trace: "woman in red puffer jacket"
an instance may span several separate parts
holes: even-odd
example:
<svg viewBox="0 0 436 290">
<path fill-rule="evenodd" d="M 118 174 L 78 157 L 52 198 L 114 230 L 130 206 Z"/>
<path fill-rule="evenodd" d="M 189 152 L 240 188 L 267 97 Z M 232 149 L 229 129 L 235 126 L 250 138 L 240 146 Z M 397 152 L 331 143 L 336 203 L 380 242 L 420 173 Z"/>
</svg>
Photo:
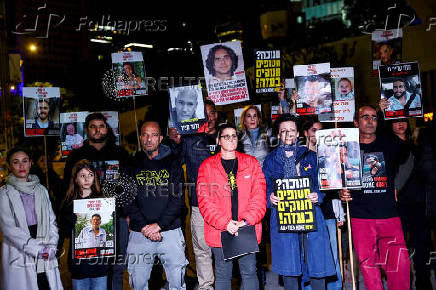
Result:
<svg viewBox="0 0 436 290">
<path fill-rule="evenodd" d="M 200 166 L 197 181 L 197 194 L 200 210 L 205 222 L 205 241 L 212 249 L 215 259 L 216 276 L 215 289 L 231 289 L 232 267 L 232 261 L 225 261 L 221 248 L 221 232 L 226 231 L 233 235 L 237 235 L 239 228 L 248 225 L 255 226 L 257 240 L 260 244 L 262 232 L 261 222 L 266 210 L 266 182 L 259 163 L 254 157 L 236 151 L 238 139 L 235 127 L 230 124 L 224 124 L 219 128 L 217 144 L 221 146 L 221 152 L 205 160 Z M 237 258 L 240 268 L 244 289 L 259 289 L 256 273 L 256 255 L 252 253 Z"/>
</svg>

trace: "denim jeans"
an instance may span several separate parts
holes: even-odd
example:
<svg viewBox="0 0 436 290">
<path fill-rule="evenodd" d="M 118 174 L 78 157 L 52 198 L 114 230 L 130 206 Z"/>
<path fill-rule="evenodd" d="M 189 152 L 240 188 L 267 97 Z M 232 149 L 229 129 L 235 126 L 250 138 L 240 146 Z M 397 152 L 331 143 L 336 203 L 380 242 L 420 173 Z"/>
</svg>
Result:
<svg viewBox="0 0 436 290">
<path fill-rule="evenodd" d="M 221 248 L 214 247 L 212 250 L 215 260 L 215 290 L 231 290 L 231 284 L 233 265 L 233 260 L 227 261 L 224 260 Z M 238 261 L 242 279 L 242 284 L 244 289 L 256 290 L 259 289 L 259 282 L 257 277 L 256 266 L 256 253 L 252 253 L 233 259 Z"/>
<path fill-rule="evenodd" d="M 76 279 L 72 279 L 72 289 L 75 290 L 107 290 L 107 276 L 104 276 L 100 277 L 92 278 Z"/>
<path fill-rule="evenodd" d="M 335 265 L 336 271 L 336 277 L 330 277 L 326 278 L 326 286 L 327 290 L 342 289 L 342 282 L 341 275 L 340 262 L 338 256 L 337 230 L 336 223 L 336 219 L 326 219 L 325 221 L 328 231 L 330 240 L 331 248 Z"/>
<path fill-rule="evenodd" d="M 176 229 L 161 232 L 162 237 L 162 241 L 158 242 L 151 241 L 139 232 L 132 231 L 129 236 L 129 240 L 127 250 L 127 258 L 130 285 L 132 289 L 148 289 L 148 282 L 154 263 L 157 256 L 164 267 L 166 276 L 168 280 L 170 290 L 181 289 L 186 289 L 186 285 L 184 279 L 186 266 L 188 262 L 185 257 L 185 241 L 180 227 Z"/>
</svg>

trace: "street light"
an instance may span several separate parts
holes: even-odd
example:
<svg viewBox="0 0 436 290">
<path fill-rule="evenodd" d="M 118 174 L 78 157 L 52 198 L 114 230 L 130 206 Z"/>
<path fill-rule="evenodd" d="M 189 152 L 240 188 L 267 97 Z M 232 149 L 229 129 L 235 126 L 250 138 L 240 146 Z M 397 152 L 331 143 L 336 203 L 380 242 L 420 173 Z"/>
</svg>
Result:
<svg viewBox="0 0 436 290">
<path fill-rule="evenodd" d="M 31 43 L 28 47 L 29 51 L 33 53 L 37 51 L 37 46 L 36 45 L 32 43 L 32 45 Z"/>
</svg>

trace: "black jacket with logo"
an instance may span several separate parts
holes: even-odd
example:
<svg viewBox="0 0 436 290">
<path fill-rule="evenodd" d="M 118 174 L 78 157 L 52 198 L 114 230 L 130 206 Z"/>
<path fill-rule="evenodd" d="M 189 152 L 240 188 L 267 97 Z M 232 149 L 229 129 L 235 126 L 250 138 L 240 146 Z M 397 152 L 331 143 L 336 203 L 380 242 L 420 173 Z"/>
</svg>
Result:
<svg viewBox="0 0 436 290">
<path fill-rule="evenodd" d="M 140 232 L 143 227 L 150 224 L 157 223 L 163 231 L 175 229 L 181 226 L 181 215 L 184 204 L 184 177 L 180 159 L 170 153 L 169 147 L 160 144 L 159 149 L 159 155 L 150 160 L 144 152 L 138 152 L 128 163 L 124 171 L 135 180 L 138 187 L 138 192 L 136 197 L 131 203 L 124 207 L 124 212 L 129 216 L 130 220 L 129 226 L 131 230 Z"/>
</svg>

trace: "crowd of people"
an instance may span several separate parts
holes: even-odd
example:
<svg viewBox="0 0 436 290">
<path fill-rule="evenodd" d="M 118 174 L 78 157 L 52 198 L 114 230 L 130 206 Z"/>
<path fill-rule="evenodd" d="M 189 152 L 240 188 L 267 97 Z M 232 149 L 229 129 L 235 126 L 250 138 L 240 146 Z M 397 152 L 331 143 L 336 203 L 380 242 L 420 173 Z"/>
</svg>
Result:
<svg viewBox="0 0 436 290">
<path fill-rule="evenodd" d="M 67 159 L 62 183 L 41 160 L 41 155 L 36 156 L 37 170 L 32 169 L 32 154 L 24 148 L 15 147 L 6 154 L 10 172 L 7 184 L 0 189 L 0 228 L 3 234 L 2 257 L 2 289 L 63 289 L 58 262 L 59 254 L 66 250 L 73 289 L 123 289 L 123 273 L 127 268 L 131 289 L 147 289 L 156 257 L 163 266 L 170 289 L 186 289 L 185 274 L 188 261 L 185 252 L 185 238 L 192 240 L 199 289 L 232 289 L 233 261 L 238 261 L 241 282 L 245 290 L 267 288 L 264 265 L 268 262 L 267 253 L 271 253 L 272 271 L 282 276 L 284 289 L 297 289 L 309 286 L 313 289 L 341 289 L 343 285 L 336 230 L 347 221 L 351 223 L 354 247 L 367 289 L 383 289 L 381 270 L 385 272 L 388 289 L 411 289 L 411 256 L 414 264 L 416 289 L 432 289 L 430 278 L 430 257 L 431 245 L 429 217 L 435 214 L 435 160 L 436 154 L 434 125 L 421 131 L 416 143 L 412 139 L 411 129 L 407 119 L 383 121 L 374 106 L 363 106 L 356 110 L 354 126 L 358 128 L 362 162 L 374 163 L 368 173 L 378 177 L 377 182 L 385 182 L 379 191 L 370 183 L 360 189 L 321 191 L 318 182 L 318 168 L 315 133 L 326 125 L 313 118 L 302 118 L 291 112 L 296 108 L 284 100 L 283 94 L 279 94 L 281 113 L 270 129 L 262 123 L 266 120 L 257 106 L 247 106 L 242 113 L 238 129 L 230 123 L 218 124 L 218 113 L 213 102 L 205 100 L 207 128 L 202 134 L 182 135 L 174 128 L 169 128 L 166 139 L 157 120 L 147 120 L 139 126 L 141 150 L 131 157 L 122 147 L 115 145 L 113 133 L 102 114 L 94 113 L 87 116 L 84 129 L 88 137 L 80 148 L 73 149 Z M 106 175 L 99 175 L 98 165 L 108 161 L 118 163 L 122 175 L 132 177 L 138 190 L 135 197 L 116 208 L 116 259 L 75 259 L 71 253 L 72 244 L 71 235 L 78 217 L 73 211 L 73 202 L 77 200 L 103 197 L 101 185 Z M 277 208 L 280 198 L 274 194 L 275 179 L 301 177 L 312 178 L 314 191 L 306 196 L 315 208 L 316 231 L 284 234 L 278 230 Z M 248 253 L 230 260 L 223 256 L 222 232 L 235 236 L 248 229 L 252 230 L 254 238 L 260 249 L 258 253 Z M 99 215 L 93 215 L 88 226 L 79 234 L 95 247 L 104 244 L 107 237 Z M 185 190 L 188 194 L 190 218 L 190 237 L 185 234 Z M 345 201 L 350 204 L 350 216 L 346 217 L 342 206 Z M 44 186 L 47 179 L 53 180 L 49 192 Z M 70 239 L 69 249 L 63 249 L 65 238 Z M 183 170 L 182 164 L 186 165 L 186 181 Z"/>
</svg>

